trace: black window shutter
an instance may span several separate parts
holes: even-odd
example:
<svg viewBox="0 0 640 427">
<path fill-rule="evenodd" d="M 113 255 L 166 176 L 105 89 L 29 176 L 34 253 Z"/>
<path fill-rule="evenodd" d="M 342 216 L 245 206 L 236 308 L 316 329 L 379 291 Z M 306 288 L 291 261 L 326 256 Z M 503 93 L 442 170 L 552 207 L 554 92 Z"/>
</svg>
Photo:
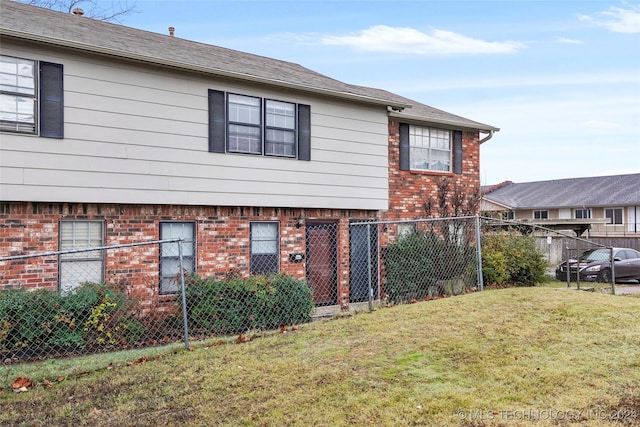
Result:
<svg viewBox="0 0 640 427">
<path fill-rule="evenodd" d="M 214 90 L 209 90 L 208 96 L 209 108 L 209 152 L 225 153 L 226 143 L 225 137 L 226 133 L 226 119 L 225 96 L 225 92 Z"/>
<path fill-rule="evenodd" d="M 462 174 L 463 157 L 462 154 L 462 131 L 453 131 L 453 172 L 456 174 Z"/>
<path fill-rule="evenodd" d="M 40 112 L 40 136 L 50 138 L 63 138 L 64 121 L 63 112 L 63 65 L 59 64 L 44 62 L 40 62 Z"/>
<path fill-rule="evenodd" d="M 310 119 L 310 105 L 298 104 L 298 160 L 310 161 L 311 153 L 311 142 Z"/>
<path fill-rule="evenodd" d="M 399 134 L 400 166 L 400 170 L 410 170 L 410 154 L 409 131 L 409 125 L 402 123 L 399 126 Z"/>
</svg>

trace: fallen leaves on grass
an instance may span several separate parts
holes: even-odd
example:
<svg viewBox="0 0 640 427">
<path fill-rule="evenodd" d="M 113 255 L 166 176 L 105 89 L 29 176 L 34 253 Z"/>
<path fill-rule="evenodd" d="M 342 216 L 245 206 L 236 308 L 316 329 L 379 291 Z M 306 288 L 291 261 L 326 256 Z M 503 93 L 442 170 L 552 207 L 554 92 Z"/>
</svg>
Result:
<svg viewBox="0 0 640 427">
<path fill-rule="evenodd" d="M 16 392 L 23 392 L 28 391 L 28 389 L 32 384 L 31 380 L 29 378 L 23 377 L 19 377 L 13 382 L 12 387 L 15 393 Z"/>
</svg>

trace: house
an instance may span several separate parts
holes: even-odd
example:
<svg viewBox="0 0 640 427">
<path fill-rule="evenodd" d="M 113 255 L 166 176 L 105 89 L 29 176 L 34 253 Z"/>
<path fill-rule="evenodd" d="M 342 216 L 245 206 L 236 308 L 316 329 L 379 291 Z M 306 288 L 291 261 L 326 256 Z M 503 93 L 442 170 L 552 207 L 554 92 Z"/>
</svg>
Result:
<svg viewBox="0 0 640 427">
<path fill-rule="evenodd" d="M 481 210 L 487 214 L 501 219 L 522 221 L 557 230 L 573 230 L 579 237 L 586 231 L 590 237 L 640 237 L 640 174 L 589 177 L 518 183 L 508 181 L 483 189 Z"/>
<path fill-rule="evenodd" d="M 359 236 L 349 236 L 350 221 L 415 218 L 423 215 L 422 199 L 436 191 L 435 182 L 445 176 L 469 191 L 479 188 L 479 148 L 498 128 L 451 114 L 382 90 L 346 84 L 296 64 L 182 39 L 171 34 L 158 34 L 9 1 L 1 0 L 0 29 L 1 101 L 0 134 L 0 257 L 171 238 L 185 238 L 185 269 L 202 276 L 227 274 L 231 269 L 245 275 L 278 271 L 309 280 L 317 305 L 343 305 L 362 297 L 352 293 L 350 247 Z M 24 286 L 72 289 L 84 280 L 114 280 L 114 272 L 145 272 L 153 281 L 139 279 L 137 274 L 124 274 L 131 293 L 161 303 L 176 296 L 176 259 L 164 253 L 132 250 L 130 265 L 118 265 L 108 258 L 64 257 L 46 273 L 24 275 Z M 70 273 L 70 266 L 85 266 L 82 278 Z M 0 286 L 9 284 L 5 274 Z"/>
</svg>

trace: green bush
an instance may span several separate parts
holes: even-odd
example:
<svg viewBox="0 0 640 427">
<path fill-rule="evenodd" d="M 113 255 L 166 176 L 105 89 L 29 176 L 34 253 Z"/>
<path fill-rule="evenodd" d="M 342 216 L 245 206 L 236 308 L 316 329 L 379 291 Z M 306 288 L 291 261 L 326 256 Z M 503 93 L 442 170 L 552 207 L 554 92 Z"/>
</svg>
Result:
<svg viewBox="0 0 640 427">
<path fill-rule="evenodd" d="M 475 267 L 469 275 L 469 265 L 476 266 L 475 255 L 475 248 L 459 244 L 448 233 L 441 236 L 434 232 L 418 230 L 399 238 L 395 243 L 383 248 L 382 254 L 386 275 L 385 293 L 390 302 L 399 303 L 422 299 L 434 292 L 439 293 L 453 293 L 453 282 L 466 282 L 475 277 Z M 434 288 L 440 282 L 446 282 L 450 284 L 449 289 Z"/>
<path fill-rule="evenodd" d="M 482 253 L 483 277 L 486 284 L 522 286 L 532 286 L 546 280 L 546 261 L 543 253 L 536 245 L 533 237 L 528 235 L 498 233 L 498 234 L 485 234 L 482 239 Z"/>
<path fill-rule="evenodd" d="M 36 355 L 54 352 L 80 351 L 106 345 L 116 345 L 137 340 L 142 334 L 141 325 L 134 317 L 129 315 L 132 302 L 122 291 L 116 290 L 104 284 L 87 283 L 67 295 L 61 296 L 56 290 L 42 289 L 34 291 L 19 289 L 0 291 L 0 352 L 7 353 L 19 352 Z"/>
<path fill-rule="evenodd" d="M 201 278 L 194 276 L 188 281 L 185 294 L 189 327 L 195 333 L 226 335 L 239 333 L 252 329 L 272 329 L 284 325 L 292 325 L 310 321 L 314 306 L 310 289 L 305 282 L 282 274 L 275 274 L 267 276 L 251 276 L 245 279 L 236 274 L 222 280 L 210 278 Z"/>
</svg>

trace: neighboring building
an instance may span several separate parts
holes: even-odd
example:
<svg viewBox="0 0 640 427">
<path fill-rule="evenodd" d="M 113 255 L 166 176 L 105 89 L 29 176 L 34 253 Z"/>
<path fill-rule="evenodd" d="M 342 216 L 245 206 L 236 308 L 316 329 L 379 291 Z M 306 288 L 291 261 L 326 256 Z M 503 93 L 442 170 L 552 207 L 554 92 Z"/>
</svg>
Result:
<svg viewBox="0 0 640 427">
<path fill-rule="evenodd" d="M 309 280 L 317 304 L 346 304 L 360 297 L 350 292 L 350 246 L 356 237 L 348 235 L 350 221 L 414 218 L 423 216 L 423 198 L 435 195 L 435 181 L 444 176 L 471 192 L 479 187 L 479 145 L 499 129 L 441 111 L 385 91 L 342 83 L 295 64 L 17 3 L 0 0 L 0 47 L 0 256 L 25 254 L 180 237 L 193 241 L 185 251 L 189 270 L 201 276 L 224 274 L 232 270 L 247 274 L 280 271 Z M 161 301 L 173 298 L 177 265 L 171 255 L 135 250 L 136 263 L 116 266 L 111 259 L 62 257 L 47 273 L 24 274 L 24 286 L 72 289 L 83 280 L 111 280 L 115 271 L 154 272 L 154 284 L 127 274 L 132 293 Z M 66 266 L 83 262 L 90 276 L 74 277 Z M 9 284 L 5 275 L 0 287 Z"/>
<path fill-rule="evenodd" d="M 621 175 L 563 179 L 522 183 L 507 182 L 484 188 L 481 209 L 485 214 L 502 219 L 523 221 L 558 230 L 573 230 L 579 237 L 587 230 L 589 237 L 601 237 L 640 236 L 640 174 Z"/>
</svg>

